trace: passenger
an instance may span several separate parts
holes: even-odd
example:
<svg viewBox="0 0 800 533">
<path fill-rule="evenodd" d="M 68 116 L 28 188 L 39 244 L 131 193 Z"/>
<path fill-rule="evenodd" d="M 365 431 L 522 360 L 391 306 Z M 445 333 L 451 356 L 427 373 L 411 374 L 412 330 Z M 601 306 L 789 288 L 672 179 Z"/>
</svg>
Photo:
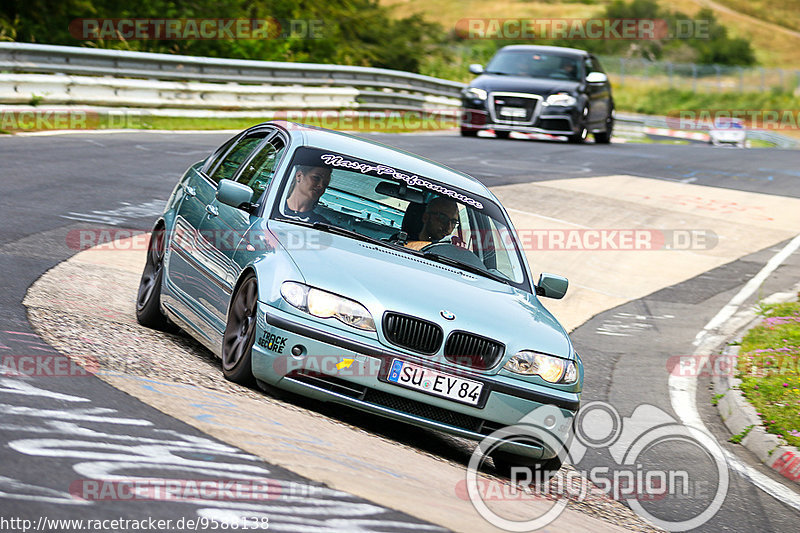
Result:
<svg viewBox="0 0 800 533">
<path fill-rule="evenodd" d="M 331 168 L 325 167 L 298 165 L 291 188 L 283 209 L 285 215 L 294 218 L 313 223 L 317 222 L 330 223 L 327 219 L 315 211 L 320 198 L 328 187 L 331 177 Z"/>
<path fill-rule="evenodd" d="M 428 204 L 421 218 L 422 222 L 422 228 L 419 234 L 419 240 L 414 241 L 410 241 L 404 246 L 418 250 L 435 242 L 440 241 L 452 233 L 459 226 L 458 211 L 458 205 L 454 200 L 444 197 L 437 197 Z"/>
</svg>

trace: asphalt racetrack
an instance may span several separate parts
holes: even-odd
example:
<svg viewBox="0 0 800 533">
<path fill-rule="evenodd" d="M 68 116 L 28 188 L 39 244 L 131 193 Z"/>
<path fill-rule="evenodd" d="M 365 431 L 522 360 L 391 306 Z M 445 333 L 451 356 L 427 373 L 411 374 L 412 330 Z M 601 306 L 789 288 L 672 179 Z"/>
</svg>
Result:
<svg viewBox="0 0 800 533">
<path fill-rule="evenodd" d="M 365 136 L 435 160 L 480 178 L 505 203 L 519 232 L 597 229 L 611 231 L 634 228 L 671 236 L 674 249 L 590 251 L 551 245 L 526 250 L 534 270 L 568 275 L 572 286 L 564 301 L 544 303 L 565 323 L 587 368 L 583 405 L 602 401 L 632 428 L 656 416 L 679 419 L 671 401 L 668 379 L 673 358 L 693 354 L 695 336 L 800 228 L 800 175 L 797 152 L 767 149 L 733 150 L 700 145 L 623 144 L 574 146 L 551 141 L 464 139 L 452 134 L 382 135 Z M 41 519 L 171 519 L 166 529 L 195 529 L 187 520 L 225 520 L 237 516 L 262 517 L 272 531 L 406 531 L 471 530 L 458 515 L 450 474 L 463 471 L 470 450 L 425 431 L 410 431 L 367 415 L 332 412 L 302 403 L 269 404 L 284 428 L 303 416 L 326 432 L 327 416 L 339 417 L 335 432 L 317 436 L 334 444 L 379 436 L 380 454 L 360 456 L 361 467 L 343 457 L 359 455 L 344 445 L 327 457 L 304 455 L 306 441 L 292 442 L 293 452 L 269 453 L 240 434 L 257 414 L 225 417 L 226 428 L 214 428 L 190 409 L 220 400 L 218 396 L 169 387 L 162 382 L 121 378 L 20 376 L 6 368 L 0 378 L 0 465 L 0 518 L 19 518 L 46 530 L 68 530 Z M 148 231 L 181 173 L 231 136 L 225 133 L 187 134 L 134 132 L 0 138 L 2 178 L 0 244 L 3 290 L 0 294 L 0 355 L 60 356 L 58 350 L 102 322 L 49 323 L 40 318 L 57 306 L 61 316 L 80 315 L 81 288 L 59 278 L 75 296 L 75 302 L 24 301 L 32 284 L 49 271 L 78 253 L 70 233 L 86 227 Z M 261 502 L 126 501 L 118 497 L 82 502 L 71 496 L 88 481 L 119 476 L 272 480 Z M 754 485 L 742 471 L 729 471 L 726 490 L 716 514 L 698 528 L 703 531 L 795 531 L 800 520 L 799 495 L 782 499 Z M 645 460 L 666 470 L 686 469 L 707 482 L 673 507 L 642 506 L 667 522 L 690 517 L 713 499 L 717 478 L 707 457 L 677 445 L 652 451 Z M 706 377 L 699 378 L 696 408 L 721 447 L 732 452 L 749 469 L 779 484 L 779 478 L 740 446 L 732 445 L 712 403 Z M 774 292 L 788 290 L 800 280 L 800 254 L 792 254 L 745 303 L 750 304 Z M 440 479 L 455 503 L 391 487 L 425 486 L 424 472 L 417 475 L 413 465 L 390 468 L 392 451 L 431 468 L 431 488 Z M 573 465 L 580 471 L 619 466 L 610 445 L 587 447 Z M 590 532 L 596 523 L 615 530 L 614 516 L 589 516 L 578 507 L 562 526 Z M 135 269 L 115 280 L 99 269 L 95 287 L 108 287 L 108 307 L 113 307 L 114 291 Z M 268 403 L 257 391 L 241 391 L 241 398 Z M 177 347 L 190 355 L 199 348 L 187 342 Z M 616 530 L 637 526 L 620 519 Z"/>
</svg>

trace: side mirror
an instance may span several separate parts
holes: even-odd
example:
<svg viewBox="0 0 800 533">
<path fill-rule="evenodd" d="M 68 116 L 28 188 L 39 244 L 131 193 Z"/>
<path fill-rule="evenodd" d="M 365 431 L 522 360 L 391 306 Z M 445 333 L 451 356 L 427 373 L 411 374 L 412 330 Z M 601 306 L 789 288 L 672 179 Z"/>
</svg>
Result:
<svg viewBox="0 0 800 533">
<path fill-rule="evenodd" d="M 478 75 L 482 74 L 484 71 L 483 65 L 479 64 L 470 64 L 469 68 L 469 72 L 473 74 Z"/>
<path fill-rule="evenodd" d="M 590 72 L 586 77 L 586 82 L 592 84 L 604 84 L 608 82 L 608 77 L 606 74 L 599 72 Z"/>
<path fill-rule="evenodd" d="M 243 184 L 227 179 L 222 179 L 219 183 L 216 194 L 216 198 L 222 203 L 238 209 L 244 205 L 249 206 L 254 193 L 253 189 Z"/>
<path fill-rule="evenodd" d="M 568 279 L 562 276 L 548 273 L 541 273 L 536 289 L 536 294 L 548 298 L 559 299 L 563 298 L 567 291 L 568 287 Z"/>
</svg>

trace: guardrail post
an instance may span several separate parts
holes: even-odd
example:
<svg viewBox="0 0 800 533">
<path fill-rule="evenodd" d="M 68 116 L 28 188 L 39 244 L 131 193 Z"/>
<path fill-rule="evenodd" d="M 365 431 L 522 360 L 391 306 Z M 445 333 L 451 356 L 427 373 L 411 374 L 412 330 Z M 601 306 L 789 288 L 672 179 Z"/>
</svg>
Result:
<svg viewBox="0 0 800 533">
<path fill-rule="evenodd" d="M 719 65 L 714 65 L 714 67 L 716 72 L 717 84 L 717 88 L 720 93 L 722 90 L 721 69 Z"/>
<path fill-rule="evenodd" d="M 668 62 L 667 65 L 669 84 L 669 88 L 673 88 L 673 74 L 674 74 L 673 70 L 673 66 L 672 62 Z"/>
<path fill-rule="evenodd" d="M 625 58 L 621 57 L 620 58 L 620 85 L 624 85 L 625 75 Z"/>
<path fill-rule="evenodd" d="M 765 91 L 765 71 L 764 67 L 759 67 L 760 73 L 760 90 L 761 92 Z"/>
<path fill-rule="evenodd" d="M 692 91 L 696 93 L 697 85 L 697 65 L 693 63 L 691 64 L 692 68 Z"/>
<path fill-rule="evenodd" d="M 744 92 L 744 70 L 742 67 L 738 67 L 739 75 L 739 92 Z"/>
</svg>

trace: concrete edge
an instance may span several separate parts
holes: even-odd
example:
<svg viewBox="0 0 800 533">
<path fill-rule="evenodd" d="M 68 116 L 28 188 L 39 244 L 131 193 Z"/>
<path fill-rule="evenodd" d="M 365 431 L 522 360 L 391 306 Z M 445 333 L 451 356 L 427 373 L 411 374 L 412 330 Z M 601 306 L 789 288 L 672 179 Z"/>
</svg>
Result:
<svg viewBox="0 0 800 533">
<path fill-rule="evenodd" d="M 738 328 L 735 334 L 730 337 L 722 354 L 726 356 L 729 373 L 723 375 L 719 372 L 712 372 L 712 380 L 715 395 L 722 395 L 717 402 L 717 409 L 725 425 L 733 436 L 747 433 L 739 443 L 757 456 L 760 461 L 785 478 L 800 485 L 800 450 L 794 446 L 790 446 L 779 436 L 767 432 L 754 408 L 746 399 L 739 388 L 741 380 L 733 376 L 733 370 L 736 366 L 742 338 L 751 329 L 761 323 L 762 318 L 757 315 L 755 305 L 743 310 L 732 317 L 728 322 L 737 322 L 746 321 L 746 325 Z M 800 283 L 793 288 L 793 292 L 777 292 L 761 300 L 761 303 L 781 303 L 796 300 Z"/>
</svg>

